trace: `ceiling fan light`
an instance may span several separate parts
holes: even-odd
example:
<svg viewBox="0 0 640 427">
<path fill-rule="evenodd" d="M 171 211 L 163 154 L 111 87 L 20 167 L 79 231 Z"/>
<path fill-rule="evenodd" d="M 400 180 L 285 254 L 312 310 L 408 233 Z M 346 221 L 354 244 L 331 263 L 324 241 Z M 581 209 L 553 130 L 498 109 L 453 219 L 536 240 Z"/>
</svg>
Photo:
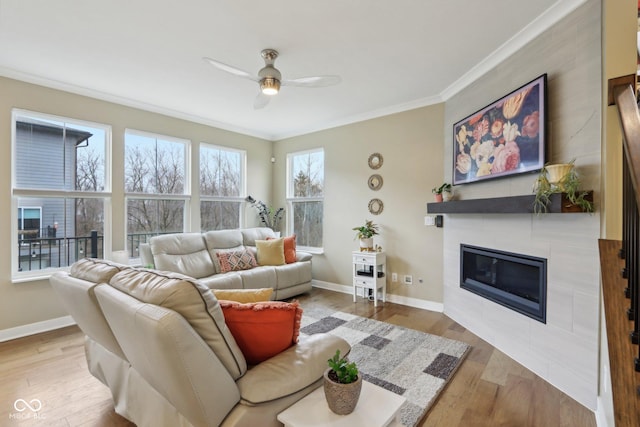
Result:
<svg viewBox="0 0 640 427">
<path fill-rule="evenodd" d="M 280 82 L 278 79 L 271 77 L 265 77 L 260 82 L 260 87 L 263 94 L 268 95 L 274 95 L 278 93 L 280 88 Z"/>
</svg>

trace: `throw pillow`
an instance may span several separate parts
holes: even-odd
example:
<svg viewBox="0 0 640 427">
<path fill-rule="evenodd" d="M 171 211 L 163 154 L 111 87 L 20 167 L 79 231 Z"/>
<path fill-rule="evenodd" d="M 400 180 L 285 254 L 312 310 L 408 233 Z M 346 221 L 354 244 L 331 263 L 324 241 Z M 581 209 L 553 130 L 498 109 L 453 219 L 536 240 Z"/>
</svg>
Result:
<svg viewBox="0 0 640 427">
<path fill-rule="evenodd" d="M 276 266 L 285 264 L 284 249 L 284 238 L 277 238 L 279 239 L 265 240 L 256 240 L 257 258 L 258 265 L 271 265 Z"/>
<path fill-rule="evenodd" d="M 285 262 L 288 264 L 294 263 L 297 261 L 296 248 L 296 235 L 294 234 L 290 236 L 284 237 L 284 252 Z M 276 238 L 268 237 L 267 240 L 271 240 Z"/>
<path fill-rule="evenodd" d="M 284 302 L 262 302 L 241 304 L 237 302 L 220 300 L 219 303 L 224 314 L 226 323 L 249 365 L 255 365 L 276 355 L 298 342 L 298 338 L 302 313 L 302 309 L 297 302 L 288 303 Z"/>
<path fill-rule="evenodd" d="M 260 302 L 265 301 L 270 301 L 273 293 L 273 288 L 262 288 L 260 289 L 213 289 L 214 294 L 218 300 L 226 300 L 244 303 Z"/>
<path fill-rule="evenodd" d="M 218 252 L 216 254 L 220 265 L 220 272 L 225 273 L 231 271 L 237 271 L 251 269 L 257 267 L 257 263 L 255 258 L 252 253 L 246 250 L 240 251 Z"/>
</svg>

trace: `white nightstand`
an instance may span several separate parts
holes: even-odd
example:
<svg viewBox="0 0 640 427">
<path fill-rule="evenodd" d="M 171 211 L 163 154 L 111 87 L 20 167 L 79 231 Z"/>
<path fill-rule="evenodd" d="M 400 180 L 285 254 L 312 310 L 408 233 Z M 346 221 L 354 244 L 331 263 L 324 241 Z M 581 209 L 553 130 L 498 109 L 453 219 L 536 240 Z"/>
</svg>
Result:
<svg viewBox="0 0 640 427">
<path fill-rule="evenodd" d="M 356 300 L 358 288 L 362 288 L 363 297 L 368 297 L 365 293 L 365 289 L 373 289 L 374 306 L 377 306 L 378 294 L 379 289 L 382 293 L 382 301 L 386 302 L 386 254 L 383 252 L 365 252 L 355 251 L 352 253 L 353 285 L 353 295 L 354 303 Z"/>
</svg>

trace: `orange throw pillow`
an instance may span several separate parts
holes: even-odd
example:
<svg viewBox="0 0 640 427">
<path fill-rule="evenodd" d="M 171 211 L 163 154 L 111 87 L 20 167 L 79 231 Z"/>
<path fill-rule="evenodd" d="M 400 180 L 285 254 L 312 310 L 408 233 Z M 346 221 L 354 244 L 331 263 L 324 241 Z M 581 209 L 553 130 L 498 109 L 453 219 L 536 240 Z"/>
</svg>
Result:
<svg viewBox="0 0 640 427">
<path fill-rule="evenodd" d="M 249 365 L 255 365 L 276 355 L 298 342 L 299 333 L 302 310 L 297 302 L 288 303 L 284 302 L 271 302 L 241 303 L 230 301 L 220 300 L 219 304 L 223 311 L 226 323 Z"/>
<path fill-rule="evenodd" d="M 294 263 L 297 261 L 296 248 L 296 235 L 294 234 L 290 236 L 284 237 L 284 251 L 285 263 L 288 264 Z M 268 237 L 267 240 L 272 240 L 272 237 Z"/>
</svg>

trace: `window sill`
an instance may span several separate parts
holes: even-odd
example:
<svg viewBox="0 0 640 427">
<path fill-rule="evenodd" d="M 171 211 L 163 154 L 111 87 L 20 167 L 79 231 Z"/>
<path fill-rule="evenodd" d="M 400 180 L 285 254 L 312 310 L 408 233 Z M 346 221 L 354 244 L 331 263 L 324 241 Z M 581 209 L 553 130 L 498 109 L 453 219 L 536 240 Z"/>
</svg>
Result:
<svg viewBox="0 0 640 427">
<path fill-rule="evenodd" d="M 324 253 L 324 248 L 306 247 L 305 247 L 300 246 L 296 248 L 296 250 L 309 253 L 313 255 L 323 255 Z"/>
<path fill-rule="evenodd" d="M 40 281 L 49 280 L 51 275 L 58 271 L 65 271 L 69 269 L 59 268 L 61 269 L 53 269 L 45 271 L 41 271 L 23 275 L 14 276 L 10 279 L 12 284 L 20 284 Z"/>
</svg>

